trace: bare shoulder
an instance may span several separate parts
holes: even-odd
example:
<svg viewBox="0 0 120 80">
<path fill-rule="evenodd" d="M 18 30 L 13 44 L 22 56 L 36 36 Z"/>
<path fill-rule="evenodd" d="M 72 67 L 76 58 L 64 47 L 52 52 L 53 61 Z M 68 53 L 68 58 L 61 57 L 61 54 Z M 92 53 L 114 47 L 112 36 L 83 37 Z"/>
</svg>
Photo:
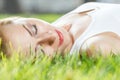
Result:
<svg viewBox="0 0 120 80">
<path fill-rule="evenodd" d="M 95 53 L 100 53 L 101 51 L 101 55 L 106 56 L 111 54 L 111 52 L 117 55 L 118 54 L 120 53 L 120 39 L 119 35 L 115 34 L 117 33 L 111 32 L 103 32 L 105 33 L 101 33 L 96 35 L 89 38 L 85 41 L 84 42 L 82 46 L 81 47 L 80 51 L 83 52 L 81 51 L 86 51 L 87 55 L 89 56 L 93 56 L 98 55 Z"/>
<path fill-rule="evenodd" d="M 114 6 L 119 4 L 112 4 L 112 3 L 88 2 L 88 3 L 85 3 L 81 5 L 77 8 L 69 13 L 81 13 L 81 12 L 90 12 L 90 11 L 96 10 L 96 9 L 99 9 L 99 8 L 104 8 L 104 7 Z M 119 5 L 120 6 L 120 5 Z M 118 6 L 117 7 L 118 7 Z"/>
<path fill-rule="evenodd" d="M 120 36 L 117 34 L 113 32 L 105 32 L 95 35 L 96 36 L 105 36 L 117 38 L 120 38 Z M 93 37 L 94 37 L 95 36 L 93 36 Z"/>
</svg>

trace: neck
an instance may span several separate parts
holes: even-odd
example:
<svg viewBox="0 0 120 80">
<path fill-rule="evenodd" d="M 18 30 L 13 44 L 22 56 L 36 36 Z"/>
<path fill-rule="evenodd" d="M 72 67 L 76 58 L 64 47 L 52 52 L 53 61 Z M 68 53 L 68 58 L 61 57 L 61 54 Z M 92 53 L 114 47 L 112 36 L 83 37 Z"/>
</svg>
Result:
<svg viewBox="0 0 120 80">
<path fill-rule="evenodd" d="M 70 40 L 66 47 L 65 49 L 64 47 L 64 53 L 63 51 L 64 54 L 70 52 L 71 49 L 74 43 L 74 37 L 71 33 L 70 31 L 69 34 L 69 38 Z"/>
<path fill-rule="evenodd" d="M 87 15 L 83 15 L 85 16 L 82 16 L 77 20 L 73 23 L 71 28 L 70 31 L 74 38 L 74 40 L 75 40 L 80 37 L 89 26 L 89 25 L 91 22 L 91 17 Z"/>
<path fill-rule="evenodd" d="M 74 42 L 75 39 L 72 33 L 70 31 L 69 33 L 71 40 L 73 46 Z"/>
<path fill-rule="evenodd" d="M 54 23 L 53 24 L 53 25 L 59 27 L 57 26 L 61 27 L 65 27 L 63 26 L 65 25 L 71 24 L 72 25 L 69 32 L 73 35 L 75 41 L 80 35 L 81 37 L 81 35 L 87 28 L 91 21 L 91 17 L 85 14 L 71 14 L 68 16 L 66 16 L 65 20 L 63 16 L 63 18 L 58 20 Z"/>
</svg>

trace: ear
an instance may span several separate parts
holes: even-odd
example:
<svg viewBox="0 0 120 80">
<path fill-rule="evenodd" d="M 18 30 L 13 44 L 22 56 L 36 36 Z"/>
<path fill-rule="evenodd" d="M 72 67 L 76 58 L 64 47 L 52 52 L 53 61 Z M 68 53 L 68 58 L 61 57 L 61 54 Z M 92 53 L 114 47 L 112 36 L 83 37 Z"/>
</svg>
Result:
<svg viewBox="0 0 120 80">
<path fill-rule="evenodd" d="M 62 27 L 65 29 L 69 32 L 71 28 L 72 24 L 66 24 Z"/>
</svg>

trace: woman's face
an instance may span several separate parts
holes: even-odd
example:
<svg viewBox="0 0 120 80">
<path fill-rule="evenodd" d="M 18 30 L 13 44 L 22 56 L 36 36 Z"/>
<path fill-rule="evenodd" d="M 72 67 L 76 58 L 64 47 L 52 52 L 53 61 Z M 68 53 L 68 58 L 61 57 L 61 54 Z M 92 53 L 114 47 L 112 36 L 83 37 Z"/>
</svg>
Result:
<svg viewBox="0 0 120 80">
<path fill-rule="evenodd" d="M 8 22 L 4 23 L 6 22 L 2 23 L 1 21 L 0 30 L 0 36 L 2 40 L 3 46 L 2 44 L 3 51 L 7 53 L 9 56 L 14 51 L 12 50 L 20 51 L 22 53 L 26 53 L 27 56 L 31 51 L 32 51 L 37 54 L 40 54 L 38 53 L 42 52 L 48 55 L 51 55 L 57 51 L 61 52 L 68 43 L 65 42 L 65 40 L 69 39 L 68 35 L 69 35 L 67 31 L 63 29 L 64 30 L 60 29 L 55 29 L 57 28 L 50 25 L 50 24 L 41 20 L 36 19 L 32 18 L 17 18 L 19 19 L 15 19 L 10 23 Z M 64 32 L 64 36 L 63 34 Z"/>
</svg>

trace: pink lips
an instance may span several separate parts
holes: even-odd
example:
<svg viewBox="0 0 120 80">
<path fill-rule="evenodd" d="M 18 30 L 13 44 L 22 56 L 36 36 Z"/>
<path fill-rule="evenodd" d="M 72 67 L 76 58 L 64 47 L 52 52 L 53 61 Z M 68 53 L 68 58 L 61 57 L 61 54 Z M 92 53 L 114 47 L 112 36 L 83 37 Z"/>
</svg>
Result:
<svg viewBox="0 0 120 80">
<path fill-rule="evenodd" d="M 63 35 L 60 31 L 56 30 L 55 30 L 59 37 L 59 46 L 63 43 L 64 39 Z"/>
</svg>

